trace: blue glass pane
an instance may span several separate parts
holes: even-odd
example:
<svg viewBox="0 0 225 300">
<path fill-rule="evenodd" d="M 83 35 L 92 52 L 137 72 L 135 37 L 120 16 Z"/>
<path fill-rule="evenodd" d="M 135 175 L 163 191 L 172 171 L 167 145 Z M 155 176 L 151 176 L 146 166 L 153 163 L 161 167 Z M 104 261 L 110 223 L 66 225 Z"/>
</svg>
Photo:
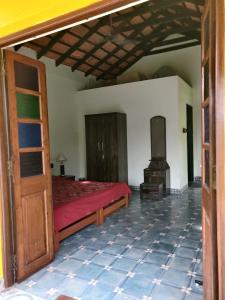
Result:
<svg viewBox="0 0 225 300">
<path fill-rule="evenodd" d="M 41 125 L 39 124 L 21 123 L 19 123 L 19 144 L 20 148 L 33 147 L 40 147 L 42 146 L 41 137 Z"/>
</svg>

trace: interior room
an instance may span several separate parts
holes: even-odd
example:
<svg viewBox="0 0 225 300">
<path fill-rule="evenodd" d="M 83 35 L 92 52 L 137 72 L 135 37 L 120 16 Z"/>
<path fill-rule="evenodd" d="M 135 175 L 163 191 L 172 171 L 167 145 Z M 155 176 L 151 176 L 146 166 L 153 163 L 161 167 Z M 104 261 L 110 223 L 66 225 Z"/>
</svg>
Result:
<svg viewBox="0 0 225 300">
<path fill-rule="evenodd" d="M 26 299 L 55 299 L 62 295 L 78 299 L 134 299 L 152 300 L 162 299 L 203 300 L 202 273 L 201 200 L 201 65 L 201 22 L 204 0 L 187 0 L 185 1 L 148 1 L 82 24 L 64 29 L 46 36 L 24 42 L 9 49 L 22 64 L 26 64 L 28 58 L 40 62 L 45 66 L 48 122 L 34 120 L 44 118 L 46 114 L 40 107 L 29 106 L 29 93 L 20 87 L 15 98 L 19 130 L 13 131 L 18 137 L 20 151 L 25 156 L 33 146 L 36 152 L 45 150 L 49 143 L 49 153 L 41 169 L 37 165 L 37 160 L 31 157 L 18 160 L 21 178 L 40 175 L 46 167 L 46 161 L 51 165 L 51 177 L 53 200 L 54 260 L 33 272 L 22 273 L 12 288 L 3 291 L 3 299 L 12 299 L 21 295 Z M 42 129 L 38 132 L 37 128 L 27 129 L 36 122 Z M 73 197 L 77 206 L 66 206 Z M 42 149 L 36 138 L 38 134 L 43 141 Z M 41 246 L 35 245 L 34 252 L 41 253 Z M 39 86 L 45 86 L 44 80 L 39 78 Z M 33 241 L 28 231 L 28 246 Z M 42 89 L 31 96 L 42 95 Z M 14 74 L 17 83 L 16 73 L 20 69 L 15 67 Z M 43 221 L 32 219 L 36 225 Z M 64 213 L 60 209 L 66 204 Z M 25 213 L 29 216 L 29 205 Z M 82 195 L 87 201 L 80 201 Z M 94 198 L 98 205 L 93 206 Z M 37 206 L 33 212 L 37 215 Z"/>
</svg>

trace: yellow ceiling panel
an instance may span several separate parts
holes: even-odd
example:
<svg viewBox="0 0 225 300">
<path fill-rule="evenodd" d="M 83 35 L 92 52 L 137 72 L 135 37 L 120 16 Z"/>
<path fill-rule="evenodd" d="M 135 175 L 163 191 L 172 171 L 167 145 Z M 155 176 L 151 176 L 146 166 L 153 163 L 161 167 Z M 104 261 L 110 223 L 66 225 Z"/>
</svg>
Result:
<svg viewBox="0 0 225 300">
<path fill-rule="evenodd" d="M 0 38 L 41 23 L 52 19 L 70 12 L 86 7 L 90 5 L 98 2 L 103 0 L 40 0 L 36 1 L 30 0 L 0 0 Z"/>
</svg>

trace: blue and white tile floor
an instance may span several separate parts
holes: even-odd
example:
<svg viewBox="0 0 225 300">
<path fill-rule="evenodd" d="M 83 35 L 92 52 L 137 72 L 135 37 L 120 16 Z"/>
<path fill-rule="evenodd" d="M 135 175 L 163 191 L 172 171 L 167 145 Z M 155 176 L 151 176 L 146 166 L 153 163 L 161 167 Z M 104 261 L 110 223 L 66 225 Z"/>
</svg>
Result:
<svg viewBox="0 0 225 300">
<path fill-rule="evenodd" d="M 61 294 L 84 300 L 112 299 L 117 300 L 203 300 L 202 288 L 195 284 L 195 279 L 202 280 L 201 245 L 201 189 L 190 189 L 181 196 L 170 196 L 163 200 L 154 202 L 147 200 L 140 200 L 138 192 L 133 193 L 129 208 L 122 209 L 108 218 L 102 226 L 98 227 L 93 225 L 66 239 L 62 244 L 60 250 L 52 263 L 32 276 L 27 280 L 1 293 L 0 299 L 55 299 Z"/>
</svg>

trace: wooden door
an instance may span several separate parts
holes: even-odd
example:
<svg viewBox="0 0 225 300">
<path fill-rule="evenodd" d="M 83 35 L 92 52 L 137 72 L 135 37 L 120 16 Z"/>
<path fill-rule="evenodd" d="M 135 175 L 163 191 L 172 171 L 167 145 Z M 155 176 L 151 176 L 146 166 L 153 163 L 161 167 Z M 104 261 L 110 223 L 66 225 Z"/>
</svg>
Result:
<svg viewBox="0 0 225 300">
<path fill-rule="evenodd" d="M 16 247 L 16 261 L 17 265 L 16 274 L 16 280 L 20 281 L 51 261 L 53 257 L 53 220 L 52 197 L 49 152 L 48 123 L 46 90 L 45 73 L 45 67 L 43 63 L 37 61 L 9 51 L 5 52 L 6 62 L 6 72 L 8 95 L 8 110 L 10 127 L 11 149 L 11 157 L 12 177 L 14 189 L 14 202 Z"/>
<path fill-rule="evenodd" d="M 202 22 L 202 174 L 203 184 L 202 188 L 203 196 L 202 209 L 203 243 L 203 281 L 205 297 L 204 300 L 218 300 L 218 274 L 217 251 L 217 236 L 216 197 L 216 180 L 215 176 L 216 168 L 216 156 L 215 113 L 215 43 L 215 0 L 207 0 L 204 11 Z"/>
</svg>

